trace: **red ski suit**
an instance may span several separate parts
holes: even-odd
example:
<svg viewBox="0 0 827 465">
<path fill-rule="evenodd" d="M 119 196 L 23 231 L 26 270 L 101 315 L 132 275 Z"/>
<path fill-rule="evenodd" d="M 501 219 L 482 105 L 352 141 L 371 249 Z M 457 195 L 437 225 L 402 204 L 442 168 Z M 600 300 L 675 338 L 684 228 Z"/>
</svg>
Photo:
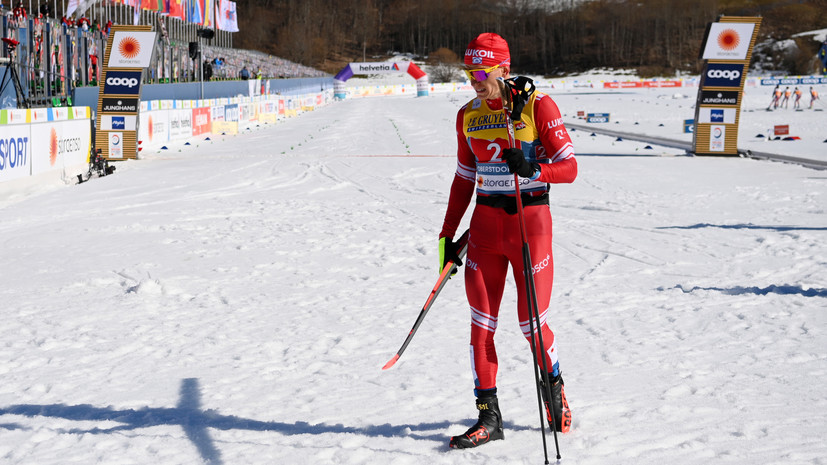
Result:
<svg viewBox="0 0 827 465">
<path fill-rule="evenodd" d="M 477 199 L 470 225 L 469 245 L 465 265 L 465 287 L 471 313 L 471 360 L 476 389 L 483 390 L 495 388 L 498 363 L 494 338 L 509 262 L 512 267 L 518 293 L 518 317 L 522 331 L 527 340 L 531 337 L 522 256 L 522 243 L 515 199 L 514 178 L 501 158 L 502 151 L 509 147 L 507 127 L 500 100 L 486 100 L 474 99 L 459 110 L 456 122 L 458 144 L 457 169 L 451 188 L 448 206 L 440 236 L 453 238 L 476 189 Z M 564 126 L 557 106 L 549 96 L 536 91 L 524 108 L 521 121 L 515 121 L 516 148 L 521 148 L 529 162 L 540 164 L 541 174 L 536 180 L 520 179 L 527 233 L 535 281 L 544 347 L 540 354 L 545 354 L 548 372 L 556 372 L 558 360 L 555 338 L 546 321 L 553 280 L 552 237 L 552 220 L 548 204 L 548 183 L 572 183 L 577 175 L 577 165 L 571 140 Z"/>
</svg>

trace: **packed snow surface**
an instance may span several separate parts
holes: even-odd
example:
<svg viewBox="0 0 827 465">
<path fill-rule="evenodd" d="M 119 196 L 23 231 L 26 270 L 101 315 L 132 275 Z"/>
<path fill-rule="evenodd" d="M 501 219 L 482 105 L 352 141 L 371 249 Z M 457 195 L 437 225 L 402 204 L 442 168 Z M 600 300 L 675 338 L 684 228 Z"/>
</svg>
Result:
<svg viewBox="0 0 827 465">
<path fill-rule="evenodd" d="M 464 432 L 476 419 L 468 354 L 470 318 L 460 275 L 449 282 L 399 362 L 388 371 L 380 370 L 404 341 L 437 277 L 437 241 L 456 164 L 455 113 L 471 94 L 352 99 L 234 137 L 215 137 L 118 164 L 116 174 L 75 186 L 57 183 L 0 186 L 0 303 L 0 462 L 7 464 L 541 464 L 544 458 L 529 347 L 518 328 L 514 283 L 509 277 L 497 339 L 500 365 L 498 385 L 507 438 L 473 450 L 448 450 L 448 437 Z M 824 464 L 827 457 L 827 333 L 827 173 L 795 165 L 745 159 L 689 157 L 676 150 L 573 131 L 580 173 L 575 183 L 551 186 L 556 271 L 549 321 L 558 338 L 561 366 L 574 419 L 572 432 L 558 437 L 563 464 Z M 639 121 L 644 133 L 681 132 L 680 121 L 692 108 L 679 109 L 671 90 L 623 93 L 647 110 L 634 116 L 602 92 L 553 95 L 570 122 L 577 110 L 609 108 L 624 125 Z M 825 151 L 824 112 L 790 112 L 808 129 L 798 151 L 819 158 Z M 770 89 L 764 89 L 752 107 L 757 131 L 764 131 L 781 112 L 764 112 Z M 548 435 L 549 456 L 554 463 L 554 440 Z"/>
</svg>

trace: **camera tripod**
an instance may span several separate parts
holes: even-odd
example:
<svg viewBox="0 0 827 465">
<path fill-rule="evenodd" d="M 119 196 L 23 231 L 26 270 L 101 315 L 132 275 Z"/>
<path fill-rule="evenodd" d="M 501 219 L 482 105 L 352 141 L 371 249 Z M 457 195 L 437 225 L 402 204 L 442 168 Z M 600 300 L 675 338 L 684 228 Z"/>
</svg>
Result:
<svg viewBox="0 0 827 465">
<path fill-rule="evenodd" d="M 0 95 L 2 95 L 9 83 L 13 83 L 16 92 L 17 104 L 17 108 L 22 108 L 26 109 L 30 107 L 29 102 L 23 90 L 19 77 L 16 64 L 14 60 L 14 51 L 19 43 L 17 40 L 6 38 L 1 39 L 6 44 L 7 58 L 0 58 L 0 63 L 5 63 L 6 67 L 0 82 Z"/>
</svg>

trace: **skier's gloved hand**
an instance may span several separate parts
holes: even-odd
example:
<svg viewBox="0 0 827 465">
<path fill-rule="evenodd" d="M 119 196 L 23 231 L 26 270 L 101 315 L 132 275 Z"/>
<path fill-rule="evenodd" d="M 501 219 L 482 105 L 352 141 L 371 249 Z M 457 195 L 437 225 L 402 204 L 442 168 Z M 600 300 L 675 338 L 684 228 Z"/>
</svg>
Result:
<svg viewBox="0 0 827 465">
<path fill-rule="evenodd" d="M 540 173 L 539 165 L 535 163 L 529 163 L 526 159 L 522 150 L 514 148 L 508 148 L 503 151 L 502 158 L 507 164 L 510 172 L 524 178 L 528 178 L 534 180 L 538 178 Z"/>
<path fill-rule="evenodd" d="M 457 245 L 450 237 L 441 237 L 439 240 L 439 261 L 440 265 L 439 272 L 441 273 L 448 261 L 453 261 L 459 268 L 463 264 L 457 253 L 458 249 Z M 452 276 L 457 273 L 457 269 L 455 269 L 451 274 Z"/>
</svg>

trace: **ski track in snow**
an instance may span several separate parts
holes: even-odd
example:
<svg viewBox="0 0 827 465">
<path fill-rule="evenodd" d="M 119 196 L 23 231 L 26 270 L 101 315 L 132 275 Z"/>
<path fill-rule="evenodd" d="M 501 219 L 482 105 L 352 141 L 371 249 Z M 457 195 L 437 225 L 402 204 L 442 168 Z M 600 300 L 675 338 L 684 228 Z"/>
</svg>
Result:
<svg viewBox="0 0 827 465">
<path fill-rule="evenodd" d="M 117 174 L 82 185 L 51 190 L 2 206 L 2 339 L 0 353 L 0 462 L 9 464 L 118 463 L 461 464 L 542 463 L 542 450 L 530 352 L 516 321 L 514 284 L 509 277 L 498 334 L 500 396 L 507 438 L 475 450 L 448 451 L 448 436 L 463 432 L 475 417 L 468 361 L 468 313 L 460 274 L 448 284 L 400 361 L 391 371 L 379 370 L 400 346 L 436 278 L 436 244 L 455 167 L 454 115 L 462 100 L 439 95 L 427 98 L 358 99 L 338 103 L 272 126 L 147 156 L 146 160 L 119 164 Z M 664 156 L 627 156 L 643 144 L 612 144 L 573 132 L 581 172 L 575 184 L 552 186 L 556 272 L 549 320 L 557 335 L 574 423 L 573 432 L 558 438 L 566 464 L 634 463 L 825 464 L 827 427 L 820 413 L 827 410 L 825 327 L 827 322 L 825 178 L 820 172 L 796 166 L 737 159 L 688 158 L 665 149 Z"/>
</svg>

